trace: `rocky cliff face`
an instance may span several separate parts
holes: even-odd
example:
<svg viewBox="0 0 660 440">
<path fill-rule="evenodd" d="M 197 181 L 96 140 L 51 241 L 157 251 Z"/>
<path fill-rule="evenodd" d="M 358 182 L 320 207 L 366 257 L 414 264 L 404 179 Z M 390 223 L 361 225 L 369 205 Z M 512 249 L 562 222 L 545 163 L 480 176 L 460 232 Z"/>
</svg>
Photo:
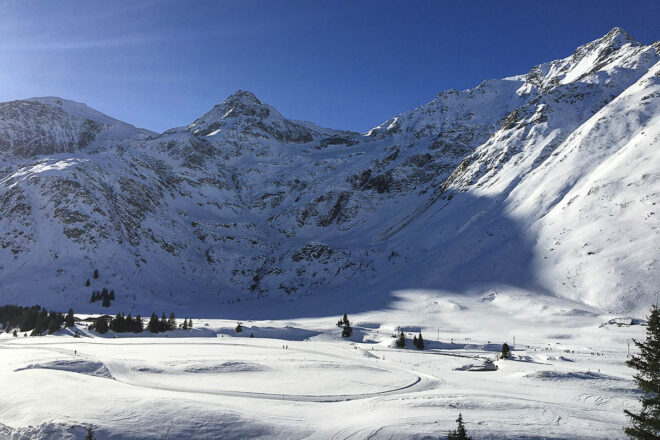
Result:
<svg viewBox="0 0 660 440">
<path fill-rule="evenodd" d="M 638 43 L 618 27 L 600 39 L 579 47 L 572 56 L 533 67 L 528 74 L 485 82 L 471 90 L 441 92 L 432 102 L 391 119 L 363 134 L 322 128 L 312 123 L 289 120 L 249 92 L 239 91 L 187 126 L 157 134 L 134 128 L 71 101 L 43 98 L 0 104 L 0 288 L 3 301 L 89 306 L 85 282 L 93 268 L 100 268 L 103 281 L 118 291 L 117 306 L 127 310 L 159 302 L 183 309 L 264 296 L 290 298 L 345 289 L 356 291 L 419 287 L 465 292 L 514 287 L 565 296 L 600 308 L 629 310 L 646 307 L 658 283 L 658 156 L 660 77 L 658 48 Z"/>
</svg>

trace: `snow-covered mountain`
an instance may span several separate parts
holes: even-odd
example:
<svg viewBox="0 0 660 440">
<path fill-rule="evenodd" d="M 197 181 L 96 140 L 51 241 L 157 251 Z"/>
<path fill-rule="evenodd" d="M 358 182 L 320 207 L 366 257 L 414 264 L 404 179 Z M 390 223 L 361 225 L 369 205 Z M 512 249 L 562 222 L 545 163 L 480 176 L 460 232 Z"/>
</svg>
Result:
<svg viewBox="0 0 660 440">
<path fill-rule="evenodd" d="M 394 117 L 364 134 L 323 128 L 309 122 L 290 120 L 249 92 L 238 91 L 189 125 L 156 134 L 113 119 L 80 104 L 53 97 L 0 103 L 0 295 L 3 302 L 35 303 L 99 312 L 99 304 L 89 304 L 90 291 L 107 285 L 117 291 L 116 309 L 145 311 L 155 302 L 168 309 L 217 310 L 221 303 L 265 297 L 291 298 L 309 295 L 331 295 L 338 289 L 360 295 L 365 291 L 386 293 L 398 288 L 423 288 L 470 293 L 516 288 L 564 297 L 609 311 L 645 310 L 655 297 L 660 279 L 660 240 L 657 207 L 660 191 L 660 43 L 644 46 L 618 27 L 603 37 L 580 47 L 569 57 L 532 67 L 527 74 L 484 82 L 471 90 L 442 92 L 430 103 Z M 85 286 L 94 268 L 99 268 L 100 278 Z"/>
<path fill-rule="evenodd" d="M 73 152 L 87 148 L 96 144 L 106 144 L 113 141 L 120 142 L 143 139 L 156 134 L 145 129 L 138 129 L 131 125 L 115 119 L 77 102 L 54 97 L 44 97 L 0 103 L 0 151 L 21 158 L 65 152 Z"/>
</svg>

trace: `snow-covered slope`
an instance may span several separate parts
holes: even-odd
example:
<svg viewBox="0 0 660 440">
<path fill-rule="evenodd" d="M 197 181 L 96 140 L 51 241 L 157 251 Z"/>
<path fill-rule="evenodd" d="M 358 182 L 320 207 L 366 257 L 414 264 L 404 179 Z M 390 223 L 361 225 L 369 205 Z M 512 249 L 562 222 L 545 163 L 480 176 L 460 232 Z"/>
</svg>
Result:
<svg viewBox="0 0 660 440">
<path fill-rule="evenodd" d="M 21 157 L 29 157 L 81 150 L 91 146 L 102 146 L 115 141 L 144 139 L 156 133 L 142 129 L 138 129 L 131 125 L 112 118 L 81 103 L 54 97 L 44 97 L 0 103 L 0 157 L 16 156 Z"/>
<path fill-rule="evenodd" d="M 660 45 L 644 46 L 617 27 L 602 38 L 580 47 L 569 57 L 533 67 L 528 74 L 484 82 L 471 90 L 442 92 L 430 103 L 392 118 L 364 134 L 322 128 L 312 123 L 290 120 L 249 92 L 239 91 L 187 126 L 175 128 L 158 135 L 120 122 L 71 101 L 43 98 L 0 104 L 0 287 L 3 302 L 34 303 L 98 311 L 88 300 L 92 289 L 108 286 L 117 291 L 116 310 L 145 310 L 157 302 L 172 308 L 212 313 L 228 302 L 273 298 L 328 295 L 338 291 L 382 293 L 374 307 L 386 307 L 392 289 L 425 288 L 457 293 L 478 293 L 492 289 L 521 288 L 531 292 L 557 295 L 608 310 L 644 310 L 654 298 L 660 277 L 657 260 L 660 248 L 657 219 L 659 152 Z M 94 267 L 102 276 L 85 287 Z"/>
<path fill-rule="evenodd" d="M 307 143 L 319 138 L 332 135 L 335 131 L 322 128 L 310 122 L 296 121 L 286 119 L 273 107 L 263 103 L 252 93 L 248 91 L 239 90 L 220 104 L 215 106 L 207 113 L 189 125 L 186 130 L 194 135 L 221 139 L 225 142 L 233 141 L 238 142 L 242 140 L 253 141 L 261 139 L 272 139 L 286 143 Z"/>
</svg>

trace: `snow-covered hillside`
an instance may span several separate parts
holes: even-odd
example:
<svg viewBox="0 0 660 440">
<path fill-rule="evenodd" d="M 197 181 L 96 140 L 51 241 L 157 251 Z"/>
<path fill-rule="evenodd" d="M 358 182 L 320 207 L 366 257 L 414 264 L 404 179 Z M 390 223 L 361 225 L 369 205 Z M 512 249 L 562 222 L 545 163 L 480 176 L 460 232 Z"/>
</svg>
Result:
<svg viewBox="0 0 660 440">
<path fill-rule="evenodd" d="M 371 303 L 358 306 L 365 310 L 389 306 L 395 289 L 432 289 L 458 295 L 509 289 L 562 297 L 606 311 L 641 311 L 654 301 L 660 279 L 660 237 L 657 204 L 660 192 L 660 44 L 645 46 L 617 27 L 603 37 L 580 47 L 569 57 L 532 67 L 527 74 L 484 82 L 471 90 L 442 92 L 430 103 L 394 117 L 364 134 L 323 128 L 309 122 L 290 120 L 249 92 L 239 91 L 190 124 L 157 134 L 112 119 L 81 104 L 55 98 L 39 98 L 0 104 L 0 297 L 3 303 L 38 303 L 53 307 L 100 313 L 99 303 L 89 304 L 90 291 L 106 286 L 118 292 L 112 311 L 150 311 L 153 304 L 174 310 L 213 315 L 239 300 L 257 309 L 278 301 L 310 296 L 325 298 L 311 314 L 323 313 L 338 291 L 356 299 L 368 293 Z M 84 286 L 95 268 L 101 276 Z"/>
<path fill-rule="evenodd" d="M 98 440 L 197 439 L 444 439 L 461 412 L 470 435 L 478 440 L 571 440 L 625 439 L 622 427 L 629 423 L 622 409 L 636 410 L 638 393 L 625 362 L 628 339 L 644 334 L 643 326 L 615 325 L 633 320 L 613 320 L 585 308 L 577 310 L 570 301 L 518 292 L 495 293 L 482 297 L 449 296 L 429 291 L 398 292 L 395 309 L 349 315 L 354 334 L 346 340 L 335 323 L 339 316 L 285 320 L 243 321 L 243 333 L 235 333 L 236 320 L 194 319 L 193 329 L 157 334 L 94 334 L 81 322 L 52 336 L 14 338 L 8 333 L 0 333 L 0 384 L 0 437 L 16 440 L 55 439 L 82 440 L 91 426 Z M 495 360 L 504 340 L 513 346 L 513 359 Z M 399 326 L 406 334 L 407 348 L 397 349 L 393 336 Z M 426 349 L 415 349 L 410 340 L 422 331 Z M 76 330 L 82 337 L 71 337 Z"/>
</svg>

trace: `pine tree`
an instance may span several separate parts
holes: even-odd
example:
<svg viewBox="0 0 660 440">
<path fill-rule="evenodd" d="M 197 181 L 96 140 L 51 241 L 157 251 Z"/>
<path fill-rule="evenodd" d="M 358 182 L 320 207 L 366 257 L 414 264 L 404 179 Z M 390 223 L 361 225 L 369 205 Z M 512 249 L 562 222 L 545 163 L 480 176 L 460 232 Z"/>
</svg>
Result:
<svg viewBox="0 0 660 440">
<path fill-rule="evenodd" d="M 164 332 L 168 330 L 168 321 L 164 313 L 162 313 L 160 322 L 159 323 L 159 330 L 160 332 Z"/>
<path fill-rule="evenodd" d="M 21 332 L 25 332 L 34 328 L 35 327 L 38 314 L 39 306 L 35 306 L 30 308 L 29 308 L 22 313 L 20 318 L 19 329 Z"/>
<path fill-rule="evenodd" d="M 85 285 L 87 287 L 91 286 L 89 285 L 91 284 L 89 279 L 87 279 Z"/>
<path fill-rule="evenodd" d="M 109 329 L 107 319 L 106 321 L 105 317 L 102 316 L 96 319 L 94 329 L 95 327 L 96 332 L 102 334 L 106 333 Z"/>
<path fill-rule="evenodd" d="M 48 328 L 48 315 L 45 309 L 41 310 L 37 316 L 36 322 L 32 334 L 35 336 L 43 334 Z"/>
<path fill-rule="evenodd" d="M 416 347 L 418 347 L 418 343 L 417 336 L 414 336 L 413 341 L 413 345 Z"/>
<path fill-rule="evenodd" d="M 167 324 L 168 330 L 170 330 L 171 331 L 176 329 L 177 327 L 176 319 L 175 318 L 175 314 L 172 312 L 169 317 Z"/>
<path fill-rule="evenodd" d="M 114 290 L 111 290 L 109 293 L 109 299 L 112 301 L 116 300 L 115 299 L 115 295 Z"/>
<path fill-rule="evenodd" d="M 147 329 L 152 333 L 158 333 L 159 331 L 159 323 L 157 315 L 154 313 L 152 313 L 150 319 L 149 324 L 148 322 Z"/>
<path fill-rule="evenodd" d="M 235 330 L 237 333 L 241 333 L 242 331 L 242 327 L 240 322 L 238 322 L 236 327 Z"/>
<path fill-rule="evenodd" d="M 463 421 L 462 414 L 459 413 L 458 419 L 456 420 L 458 425 L 456 430 L 450 430 L 447 439 L 450 440 L 473 440 L 467 434 Z"/>
<path fill-rule="evenodd" d="M 188 330 L 187 322 L 187 318 L 184 318 L 184 321 L 181 328 L 184 330 Z"/>
<path fill-rule="evenodd" d="M 110 300 L 108 296 L 106 295 L 107 296 L 103 296 L 102 307 L 110 307 Z"/>
<path fill-rule="evenodd" d="M 193 323 L 191 319 L 189 319 L 188 324 L 188 328 L 191 329 L 192 329 L 193 325 Z"/>
<path fill-rule="evenodd" d="M 141 315 L 138 314 L 134 319 L 134 323 L 133 330 L 134 333 L 139 333 L 143 332 L 143 323 Z"/>
<path fill-rule="evenodd" d="M 93 276 L 94 279 L 98 279 L 99 277 L 98 269 L 94 269 Z"/>
<path fill-rule="evenodd" d="M 88 430 L 87 434 L 85 438 L 85 440 L 95 440 L 94 433 L 91 427 L 89 427 Z"/>
<path fill-rule="evenodd" d="M 344 314 L 343 318 L 342 321 L 343 319 L 343 324 L 346 326 L 350 326 L 350 322 L 347 316 L 347 314 Z"/>
<path fill-rule="evenodd" d="M 65 321 L 65 327 L 73 327 L 75 324 L 75 320 L 73 312 L 74 311 L 70 308 L 66 316 Z"/>
<path fill-rule="evenodd" d="M 646 332 L 646 342 L 633 341 L 640 351 L 640 355 L 634 355 L 625 363 L 630 367 L 638 371 L 634 378 L 643 394 L 639 397 L 642 406 L 641 411 L 637 414 L 627 410 L 623 410 L 632 420 L 632 427 L 625 427 L 625 433 L 632 439 L 660 439 L 660 310 L 656 304 L 651 309 Z"/>
<path fill-rule="evenodd" d="M 505 342 L 502 347 L 501 355 L 501 359 L 509 359 L 511 356 L 510 348 L 506 342 Z"/>
<path fill-rule="evenodd" d="M 110 324 L 110 329 L 113 331 L 118 332 L 122 332 L 124 331 L 123 327 L 123 320 L 124 322 L 123 316 L 118 313 L 117 314 L 111 321 Z"/>
<path fill-rule="evenodd" d="M 396 342 L 396 344 L 398 348 L 404 348 L 406 344 L 405 336 L 403 332 L 404 331 L 401 331 L 399 337 Z"/>
<path fill-rule="evenodd" d="M 350 337 L 352 334 L 353 329 L 349 326 L 347 325 L 343 327 L 342 333 L 342 337 Z"/>
<path fill-rule="evenodd" d="M 52 334 L 61 329 L 61 324 L 58 319 L 54 318 L 49 318 L 48 325 L 48 334 Z"/>
<path fill-rule="evenodd" d="M 96 293 L 94 290 L 91 295 L 90 302 L 92 303 L 96 301 Z"/>
<path fill-rule="evenodd" d="M 421 332 L 420 332 L 417 339 L 417 348 L 421 350 L 423 350 L 425 347 L 423 338 Z"/>
</svg>

